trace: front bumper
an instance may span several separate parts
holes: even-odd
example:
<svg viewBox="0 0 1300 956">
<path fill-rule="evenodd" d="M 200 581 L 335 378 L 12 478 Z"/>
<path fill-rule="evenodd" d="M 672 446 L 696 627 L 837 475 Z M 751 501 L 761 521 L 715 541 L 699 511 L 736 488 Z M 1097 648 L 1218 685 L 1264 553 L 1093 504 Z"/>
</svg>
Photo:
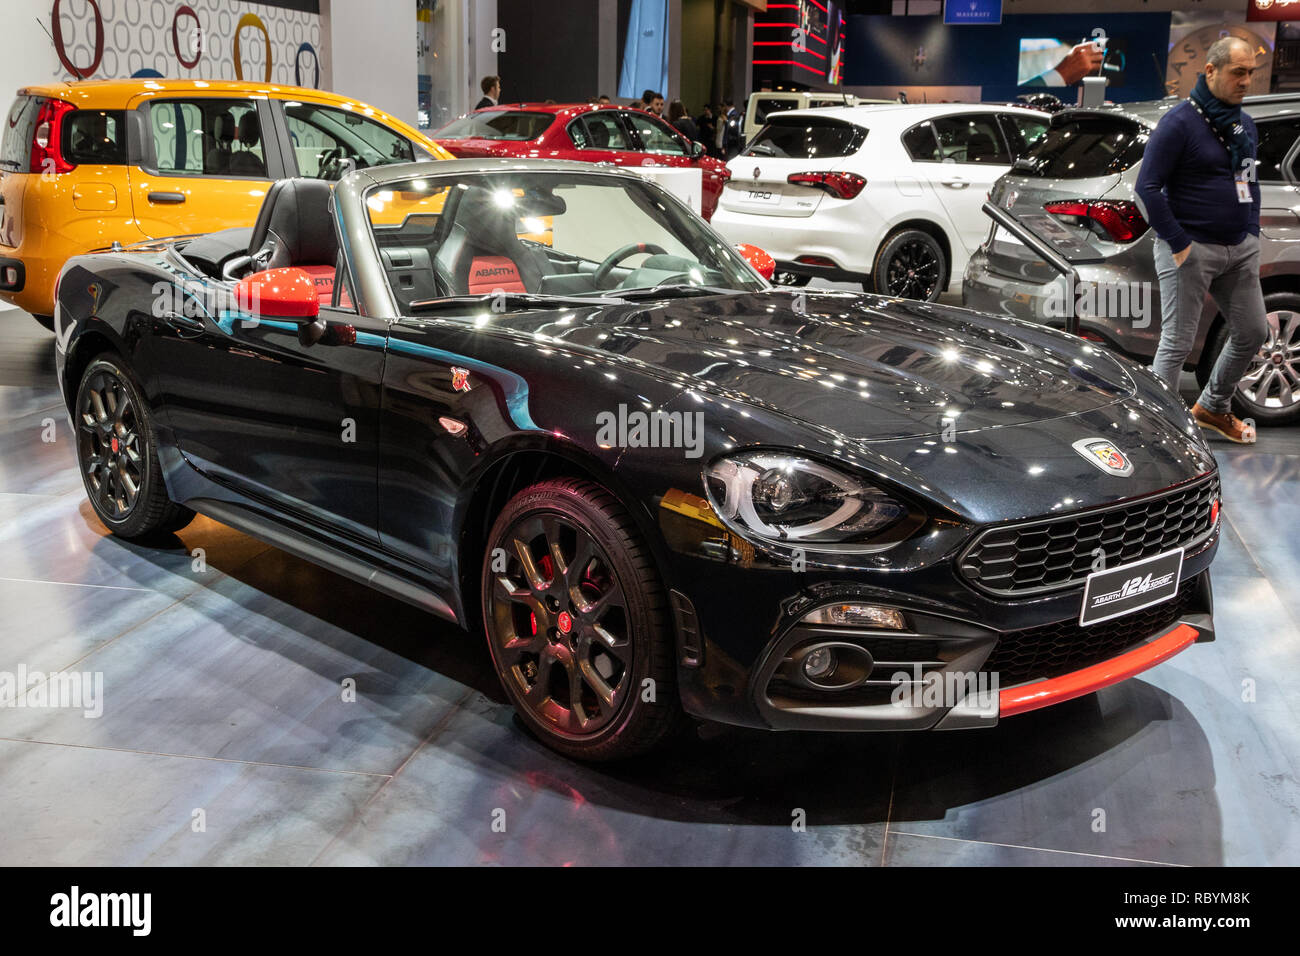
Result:
<svg viewBox="0 0 1300 956">
<path fill-rule="evenodd" d="M 799 574 L 765 563 L 761 554 L 736 537 L 728 544 L 706 530 L 666 530 L 674 558 L 673 608 L 678 632 L 678 676 L 683 707 L 693 715 L 718 722 L 776 730 L 862 731 L 951 729 L 994 726 L 998 719 L 1084 695 L 1152 667 L 1193 643 L 1214 640 L 1213 605 L 1209 568 L 1217 548 L 1222 519 L 1212 521 L 1209 532 L 1186 551 L 1177 595 L 1164 603 L 1085 628 L 1078 627 L 1083 586 L 1043 593 L 1006 597 L 982 592 L 960 576 L 957 553 L 937 563 L 885 575 L 827 570 Z M 869 681 L 841 691 L 807 686 L 797 669 L 810 648 L 823 644 L 840 645 L 850 663 L 866 660 Z M 873 604 L 902 613 L 905 629 L 868 629 L 808 623 L 805 619 L 815 609 L 842 603 Z M 729 558 L 706 560 L 706 548 L 732 552 Z"/>
<path fill-rule="evenodd" d="M 1109 628 L 1102 624 L 1086 630 L 1069 621 L 1004 633 L 969 623 L 909 614 L 916 627 L 909 632 L 794 626 L 768 648 L 751 681 L 750 695 L 765 724 L 772 729 L 833 730 L 942 730 L 992 727 L 1002 717 L 1027 712 L 1081 696 L 1131 677 L 1173 656 L 1194 642 L 1213 641 L 1212 594 L 1208 569 L 1184 581 L 1176 598 L 1131 616 L 1132 626 L 1117 618 Z M 799 648 L 814 640 L 864 648 L 873 658 L 881 679 L 856 691 L 810 693 L 788 679 Z"/>
</svg>

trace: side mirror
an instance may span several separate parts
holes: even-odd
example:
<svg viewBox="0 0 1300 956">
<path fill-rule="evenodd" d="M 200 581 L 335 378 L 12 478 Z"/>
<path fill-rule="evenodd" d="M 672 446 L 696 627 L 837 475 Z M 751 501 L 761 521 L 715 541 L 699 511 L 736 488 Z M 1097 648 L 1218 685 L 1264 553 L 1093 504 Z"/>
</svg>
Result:
<svg viewBox="0 0 1300 956">
<path fill-rule="evenodd" d="M 690 146 L 690 154 L 692 159 L 697 159 L 705 155 L 706 149 L 703 143 L 696 141 L 691 141 Z"/>
<path fill-rule="evenodd" d="M 319 316 L 319 297 L 313 278 L 306 272 L 296 267 L 285 267 L 256 272 L 236 282 L 234 292 L 236 307 L 241 311 L 257 317 L 290 319 L 300 324 L 308 324 Z"/>
<path fill-rule="evenodd" d="M 751 244 L 739 243 L 734 247 L 747 261 L 755 271 L 766 280 L 770 281 L 774 278 L 776 264 L 774 258 L 760 248 Z"/>
</svg>

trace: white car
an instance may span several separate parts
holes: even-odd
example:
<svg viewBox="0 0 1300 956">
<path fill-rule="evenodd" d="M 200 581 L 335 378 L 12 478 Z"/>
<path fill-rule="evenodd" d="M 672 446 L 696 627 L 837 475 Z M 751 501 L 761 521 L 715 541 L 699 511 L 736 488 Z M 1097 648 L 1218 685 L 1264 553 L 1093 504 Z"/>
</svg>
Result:
<svg viewBox="0 0 1300 956">
<path fill-rule="evenodd" d="M 891 104 L 790 111 L 773 114 L 745 151 L 727 163 L 731 174 L 710 224 L 730 241 L 756 244 L 777 260 L 778 281 L 801 285 L 816 275 L 836 281 L 861 281 L 867 292 L 930 300 L 944 293 L 953 277 L 961 278 L 970 255 L 983 241 L 991 225 L 980 210 L 993 184 L 1048 129 L 1049 115 L 1032 109 L 980 104 Z"/>
</svg>

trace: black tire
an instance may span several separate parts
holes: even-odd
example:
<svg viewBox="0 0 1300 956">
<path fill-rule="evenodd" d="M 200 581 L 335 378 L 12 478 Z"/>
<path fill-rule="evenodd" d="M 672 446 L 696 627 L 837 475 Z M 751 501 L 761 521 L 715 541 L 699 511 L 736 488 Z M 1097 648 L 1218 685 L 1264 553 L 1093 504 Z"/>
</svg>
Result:
<svg viewBox="0 0 1300 956">
<path fill-rule="evenodd" d="M 41 325 L 49 331 L 54 331 L 54 321 L 53 316 L 47 315 L 41 315 L 33 314 L 33 318 Z"/>
<path fill-rule="evenodd" d="M 809 275 L 789 272 L 777 271 L 774 275 L 772 280 L 773 284 L 780 286 L 799 287 L 806 287 L 813 277 Z"/>
<path fill-rule="evenodd" d="M 550 747 L 571 758 L 587 761 L 622 759 L 647 753 L 677 732 L 685 721 L 676 689 L 675 646 L 665 591 L 652 558 L 627 512 L 608 491 L 588 481 L 566 478 L 541 482 L 516 494 L 499 514 L 489 534 L 481 575 L 483 620 L 493 661 L 502 685 L 524 724 Z M 653 686 L 653 701 L 645 700 L 647 686 Z M 532 566 L 532 574 L 525 570 L 524 553 Z"/>
<path fill-rule="evenodd" d="M 947 288 L 949 264 L 938 240 L 927 232 L 916 229 L 902 229 L 888 235 L 877 251 L 870 279 L 863 283 L 864 290 L 870 293 L 929 301 L 937 299 Z"/>
<path fill-rule="evenodd" d="M 1300 423 L 1300 293 L 1275 292 L 1264 296 L 1270 330 L 1268 340 L 1251 364 L 1233 396 L 1232 408 L 1237 417 L 1253 419 L 1259 425 L 1282 426 Z M 1212 334 L 1196 371 L 1197 384 L 1203 389 L 1229 336 L 1227 324 L 1221 323 Z M 1292 387 L 1292 378 L 1298 383 Z"/>
<path fill-rule="evenodd" d="M 90 502 L 100 520 L 115 535 L 132 541 L 180 530 L 192 520 L 194 513 L 168 499 L 157 451 L 158 444 L 150 412 L 137 386 L 116 355 L 104 355 L 89 363 L 79 383 L 74 411 L 78 460 Z"/>
</svg>

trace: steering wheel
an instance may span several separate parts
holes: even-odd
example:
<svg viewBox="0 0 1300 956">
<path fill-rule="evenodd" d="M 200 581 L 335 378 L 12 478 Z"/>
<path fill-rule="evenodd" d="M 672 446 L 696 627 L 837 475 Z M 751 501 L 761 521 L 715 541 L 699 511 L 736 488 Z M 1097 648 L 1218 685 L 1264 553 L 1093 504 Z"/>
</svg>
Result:
<svg viewBox="0 0 1300 956">
<path fill-rule="evenodd" d="M 635 254 L 644 253 L 666 255 L 667 251 L 657 244 L 637 242 L 626 245 L 616 250 L 604 259 L 600 264 L 592 277 L 594 286 L 600 288 L 613 268 L 621 261 Z"/>
<path fill-rule="evenodd" d="M 322 156 L 319 167 L 319 174 L 320 178 L 330 181 L 341 179 L 346 173 L 365 167 L 367 163 L 358 156 L 346 156 L 342 147 L 335 147 L 330 149 Z"/>
</svg>

